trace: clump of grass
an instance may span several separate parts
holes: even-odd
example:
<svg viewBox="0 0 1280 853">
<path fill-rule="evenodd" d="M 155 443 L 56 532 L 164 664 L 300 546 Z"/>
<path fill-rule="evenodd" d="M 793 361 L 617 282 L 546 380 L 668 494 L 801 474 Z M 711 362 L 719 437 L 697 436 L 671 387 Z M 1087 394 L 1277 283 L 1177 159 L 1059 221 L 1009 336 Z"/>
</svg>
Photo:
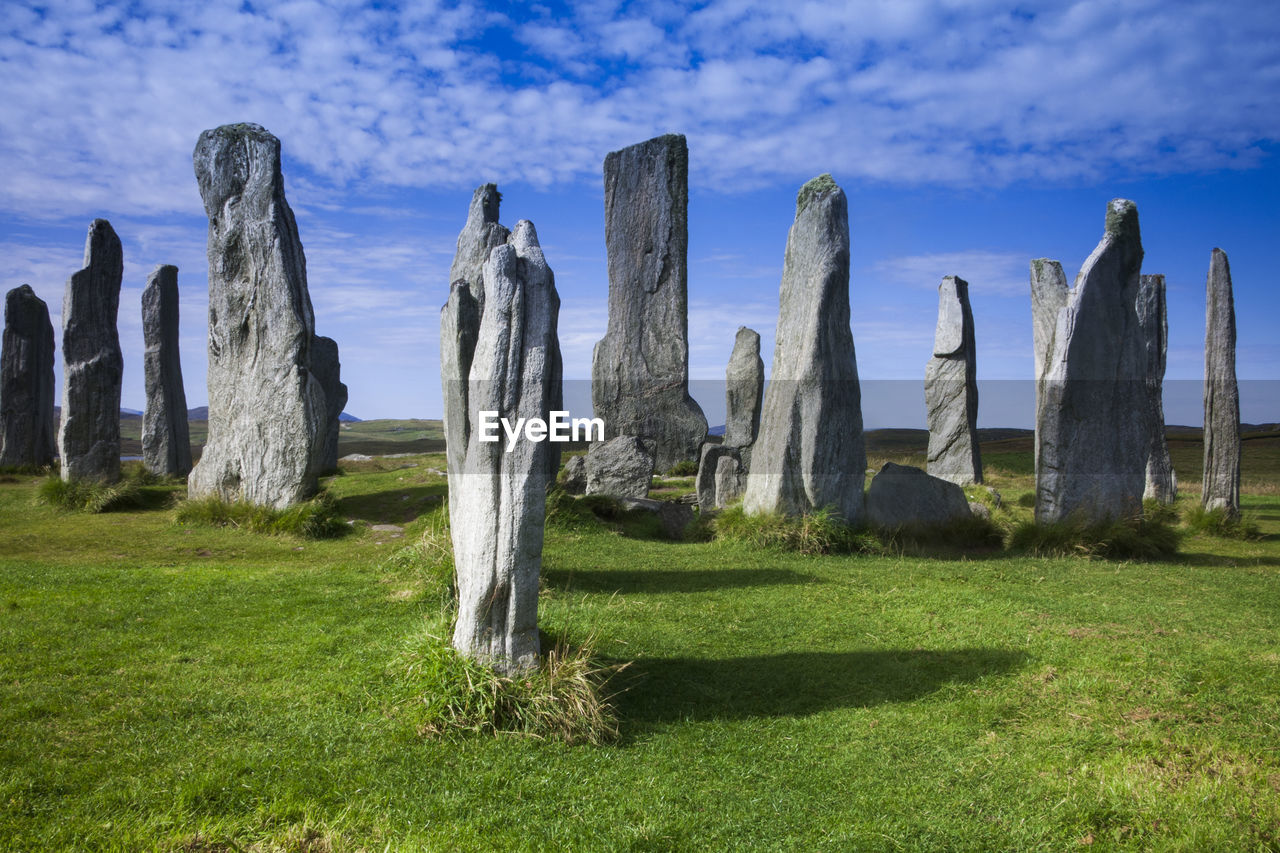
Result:
<svg viewBox="0 0 1280 853">
<path fill-rule="evenodd" d="M 1029 492 L 1019 496 L 1015 502 L 1018 507 L 1025 508 L 1034 508 L 1035 504 L 1035 496 L 1034 492 Z"/>
<path fill-rule="evenodd" d="M 667 476 L 674 477 L 695 476 L 698 471 L 698 463 L 691 460 L 682 460 L 670 468 L 667 472 Z"/>
<path fill-rule="evenodd" d="M 580 532 L 599 530 L 601 526 L 600 519 L 593 510 L 598 506 L 604 508 L 611 502 L 614 509 L 620 514 L 620 510 L 616 502 L 602 496 L 592 496 L 577 498 L 557 486 L 547 494 L 545 523 L 547 527 L 563 531 Z"/>
<path fill-rule="evenodd" d="M 1149 519 L 1125 519 L 1088 522 L 1074 517 L 1061 522 L 1041 524 L 1026 520 L 1014 527 L 1009 542 L 1010 550 L 1035 556 L 1075 556 L 1087 558 L 1156 560 L 1176 555 L 1180 537 L 1178 531 L 1167 523 Z"/>
<path fill-rule="evenodd" d="M 336 503 L 330 495 L 322 492 L 317 497 L 282 510 L 256 505 L 242 501 L 227 501 L 215 496 L 181 501 L 174 513 L 174 521 L 180 524 L 238 528 L 258 533 L 291 535 L 309 539 L 333 538 L 344 535 L 349 529 L 337 511 Z"/>
<path fill-rule="evenodd" d="M 845 524 L 829 506 L 796 518 L 776 513 L 746 515 L 740 503 L 724 509 L 714 520 L 715 537 L 720 540 L 741 542 L 758 547 L 772 547 L 807 554 L 860 553 L 879 551 L 879 544 L 870 533 Z"/>
<path fill-rule="evenodd" d="M 426 525 L 421 536 L 417 542 L 397 550 L 384 561 L 384 568 L 416 574 L 423 583 L 427 596 L 437 602 L 441 610 L 451 612 L 456 609 L 457 595 L 454 560 L 447 507 L 440 507 L 426 517 Z"/>
<path fill-rule="evenodd" d="M 1196 504 L 1185 511 L 1182 518 L 1184 526 L 1193 534 L 1205 535 L 1221 538 L 1244 540 L 1256 540 L 1261 538 L 1261 532 L 1258 523 L 1253 518 L 1246 516 L 1232 516 L 1222 507 L 1206 510 L 1203 506 Z"/>
<path fill-rule="evenodd" d="M 920 554 L 939 550 L 952 551 L 988 551 L 1001 549 L 1004 544 L 1004 530 L 989 519 L 976 516 L 970 516 L 939 524 L 923 525 L 909 525 L 879 532 L 879 538 L 886 551 L 902 554 Z"/>
<path fill-rule="evenodd" d="M 1178 512 L 1173 504 L 1167 504 L 1154 499 L 1144 499 L 1143 504 L 1143 517 L 1148 520 L 1168 524 L 1176 524 L 1178 520 Z"/>
<path fill-rule="evenodd" d="M 116 510 L 140 508 L 144 503 L 140 483 L 128 479 L 109 484 L 91 480 L 66 481 L 55 475 L 45 479 L 37 489 L 36 502 L 65 510 L 98 513 Z"/>
</svg>

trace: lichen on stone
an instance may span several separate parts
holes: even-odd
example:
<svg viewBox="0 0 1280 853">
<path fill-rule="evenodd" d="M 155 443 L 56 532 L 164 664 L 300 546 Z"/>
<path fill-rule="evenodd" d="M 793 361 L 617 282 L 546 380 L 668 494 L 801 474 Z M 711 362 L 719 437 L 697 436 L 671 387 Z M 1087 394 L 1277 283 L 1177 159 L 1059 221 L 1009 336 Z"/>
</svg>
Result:
<svg viewBox="0 0 1280 853">
<path fill-rule="evenodd" d="M 824 173 L 807 182 L 798 192 L 796 204 L 796 216 L 803 212 L 814 197 L 821 194 L 826 194 L 839 189 L 837 184 L 829 173 Z"/>
</svg>

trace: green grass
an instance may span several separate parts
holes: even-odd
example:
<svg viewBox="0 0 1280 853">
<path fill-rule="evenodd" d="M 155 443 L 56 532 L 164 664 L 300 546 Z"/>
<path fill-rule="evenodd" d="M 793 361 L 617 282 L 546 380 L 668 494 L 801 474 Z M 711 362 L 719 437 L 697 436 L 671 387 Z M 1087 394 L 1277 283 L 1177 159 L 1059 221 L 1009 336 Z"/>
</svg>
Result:
<svg viewBox="0 0 1280 853">
<path fill-rule="evenodd" d="M 254 533 L 289 535 L 310 539 L 332 538 L 345 535 L 349 528 L 339 516 L 336 502 L 325 492 L 316 497 L 282 510 L 238 501 L 227 501 L 215 496 L 180 501 L 174 511 L 173 516 L 177 524 L 187 526 L 231 527 Z"/>
</svg>

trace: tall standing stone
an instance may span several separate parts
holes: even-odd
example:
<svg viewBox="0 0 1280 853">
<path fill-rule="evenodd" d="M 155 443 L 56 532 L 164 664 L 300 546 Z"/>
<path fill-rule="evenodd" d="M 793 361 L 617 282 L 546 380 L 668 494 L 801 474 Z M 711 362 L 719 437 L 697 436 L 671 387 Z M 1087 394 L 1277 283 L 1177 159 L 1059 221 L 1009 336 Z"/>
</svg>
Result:
<svg viewBox="0 0 1280 853">
<path fill-rule="evenodd" d="M 976 378 L 976 350 L 974 324 L 968 294 L 968 282 L 955 276 L 946 276 L 939 288 L 939 307 L 933 355 L 926 367 L 925 390 L 929 436 L 927 459 L 927 474 L 961 485 L 981 483 L 983 478 L 977 429 L 978 393 Z"/>
<path fill-rule="evenodd" d="M 330 337 L 318 336 L 312 342 L 312 371 L 319 380 L 324 391 L 326 406 L 322 448 L 320 454 L 319 473 L 331 473 L 338 468 L 338 444 L 341 426 L 341 415 L 348 401 L 348 387 L 341 381 L 338 343 Z"/>
<path fill-rule="evenodd" d="M 24 284 L 7 292 L 5 303 L 3 341 L 0 350 L 0 466 L 27 467 L 42 467 L 53 464 L 56 451 L 54 435 L 54 336 L 46 303 L 37 296 L 29 285 Z"/>
<path fill-rule="evenodd" d="M 454 297 L 467 286 L 455 283 L 442 313 L 442 346 L 454 351 L 441 361 L 444 385 L 466 385 L 467 396 L 445 393 L 446 419 L 458 435 L 465 428 L 466 444 L 460 455 L 452 448 L 449 479 L 451 528 L 459 596 L 459 610 L 452 645 L 466 656 L 483 661 L 506 673 L 534 668 L 538 658 L 537 600 L 545 517 L 545 492 L 558 467 L 558 444 L 519 439 L 508 453 L 505 441 L 482 442 L 477 426 L 480 411 L 494 411 L 513 422 L 518 418 L 543 418 L 560 405 L 562 368 L 557 333 L 559 299 L 532 223 L 520 221 L 508 243 L 494 248 L 483 266 L 484 307 L 473 337 L 470 333 L 474 307 Z M 448 372 L 469 364 L 466 375 Z"/>
<path fill-rule="evenodd" d="M 752 448 L 758 434 L 763 400 L 764 368 L 760 353 L 760 335 L 744 326 L 738 329 L 726 374 L 726 425 L 723 440 L 720 444 L 705 443 L 700 450 L 699 465 L 695 483 L 700 509 L 704 512 L 723 507 L 742 495 L 750 463 Z"/>
<path fill-rule="evenodd" d="M 1152 499 L 1164 504 L 1172 504 L 1177 496 L 1176 478 L 1166 439 L 1162 389 L 1167 360 L 1167 343 L 1168 335 L 1165 276 L 1157 275 L 1142 275 L 1136 303 L 1136 310 L 1143 334 L 1147 391 L 1148 421 L 1150 428 L 1144 499 Z"/>
<path fill-rule="evenodd" d="M 123 361 L 118 337 L 117 320 L 123 265 L 121 242 L 106 219 L 95 219 L 89 227 L 84 256 L 84 268 L 70 277 L 65 288 L 62 317 L 63 387 L 59 444 L 63 480 L 93 480 L 110 483 L 120 478 L 120 407 Z"/>
<path fill-rule="evenodd" d="M 596 344 L 593 356 L 592 395 L 595 414 L 604 420 L 606 438 L 635 434 L 653 449 L 657 471 L 665 471 L 681 461 L 695 460 L 708 431 L 705 416 L 688 392 L 687 251 L 688 150 L 683 135 L 666 135 L 608 154 L 604 162 L 605 224 L 609 276 L 608 323 L 606 335 Z"/>
<path fill-rule="evenodd" d="M 142 317 L 144 340 L 144 377 L 147 404 L 143 420 L 142 443 L 144 464 L 149 471 L 162 476 L 184 476 L 190 472 L 192 466 L 187 409 L 179 353 L 179 296 L 176 265 L 158 265 L 149 276 L 142 295 Z"/>
<path fill-rule="evenodd" d="M 1141 515 L 1149 437 L 1144 337 L 1135 309 L 1143 255 L 1136 204 L 1119 198 L 1108 203 L 1104 236 L 1085 263 L 1064 309 L 1059 312 L 1041 400 L 1037 474 L 1036 521 L 1061 522 L 1070 516 L 1093 520 Z"/>
<path fill-rule="evenodd" d="M 1054 337 L 1059 313 L 1065 308 L 1070 294 L 1070 288 L 1059 261 L 1042 258 L 1032 260 L 1030 268 L 1030 283 L 1033 325 L 1033 340 L 1036 410 L 1034 441 L 1034 464 L 1038 467 L 1044 386 L 1052 353 Z"/>
<path fill-rule="evenodd" d="M 828 174 L 805 183 L 798 195 L 795 219 L 788 236 L 780 294 L 780 307 L 771 380 L 766 388 L 759 436 L 754 448 L 743 505 L 748 514 L 776 512 L 797 515 L 830 505 L 843 520 L 855 524 L 863 518 L 866 461 L 854 343 L 850 325 L 849 291 L 850 245 L 846 196 Z"/>
<path fill-rule="evenodd" d="M 1202 505 L 1207 509 L 1223 508 L 1232 517 L 1239 515 L 1240 469 L 1239 399 L 1236 372 L 1236 331 L 1232 284 L 1227 254 L 1216 247 L 1212 253 L 1207 282 L 1203 444 L 1204 454 Z"/>
<path fill-rule="evenodd" d="M 208 221 L 209 296 L 209 356 L 208 361 L 209 435 L 202 456 L 188 479 L 191 497 L 215 496 L 283 509 L 310 496 L 317 488 L 327 409 L 323 388 L 311 365 L 315 321 L 307 288 L 305 260 L 295 221 L 285 197 L 278 139 L 257 124 L 234 124 L 202 132 L 192 156 Z"/>
</svg>

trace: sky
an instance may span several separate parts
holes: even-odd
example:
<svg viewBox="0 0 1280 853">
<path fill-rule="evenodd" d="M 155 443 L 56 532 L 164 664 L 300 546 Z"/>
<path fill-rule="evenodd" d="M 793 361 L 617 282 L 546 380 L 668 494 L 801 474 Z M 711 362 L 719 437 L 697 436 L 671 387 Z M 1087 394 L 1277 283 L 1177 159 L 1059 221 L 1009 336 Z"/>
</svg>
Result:
<svg viewBox="0 0 1280 853">
<path fill-rule="evenodd" d="M 852 243 L 851 316 L 868 427 L 924 426 L 923 372 L 931 351 L 941 277 L 956 274 L 969 281 L 977 336 L 981 426 L 1032 426 L 1029 264 L 1032 257 L 1058 258 L 1071 279 L 1100 239 L 1108 199 L 1133 198 L 1139 209 L 1147 271 L 1167 275 L 1170 334 L 1165 414 L 1172 423 L 1200 424 L 1205 279 L 1213 247 L 1227 251 L 1234 281 L 1243 421 L 1280 422 L 1280 287 L 1280 9 L 1276 4 L 1250 2 L 922 0 L 513 3 L 165 2 L 28 4 L 6 0 L 0 26 L 0 288 L 29 283 L 49 305 L 60 349 L 61 298 L 67 277 L 80 268 L 88 222 L 107 217 L 121 238 L 126 258 L 119 321 L 125 368 L 122 406 L 144 409 L 140 296 L 148 271 L 161 262 L 179 266 L 182 362 L 189 406 L 205 404 L 207 291 L 206 222 L 190 159 L 201 130 L 244 120 L 261 124 L 281 139 L 286 189 L 304 246 L 317 332 L 338 340 L 350 414 L 366 418 L 440 417 L 439 309 L 447 297 L 449 266 L 474 186 L 493 180 L 503 193 L 502 222 L 534 221 L 561 297 L 560 334 L 569 399 L 587 399 L 592 347 L 605 331 L 608 310 L 601 167 L 606 153 L 663 133 L 685 133 L 690 151 L 689 248 L 690 376 L 711 423 L 723 423 L 723 374 L 739 324 L 759 330 L 766 367 L 772 359 L 783 253 L 798 187 L 828 171 L 848 194 Z"/>
</svg>

